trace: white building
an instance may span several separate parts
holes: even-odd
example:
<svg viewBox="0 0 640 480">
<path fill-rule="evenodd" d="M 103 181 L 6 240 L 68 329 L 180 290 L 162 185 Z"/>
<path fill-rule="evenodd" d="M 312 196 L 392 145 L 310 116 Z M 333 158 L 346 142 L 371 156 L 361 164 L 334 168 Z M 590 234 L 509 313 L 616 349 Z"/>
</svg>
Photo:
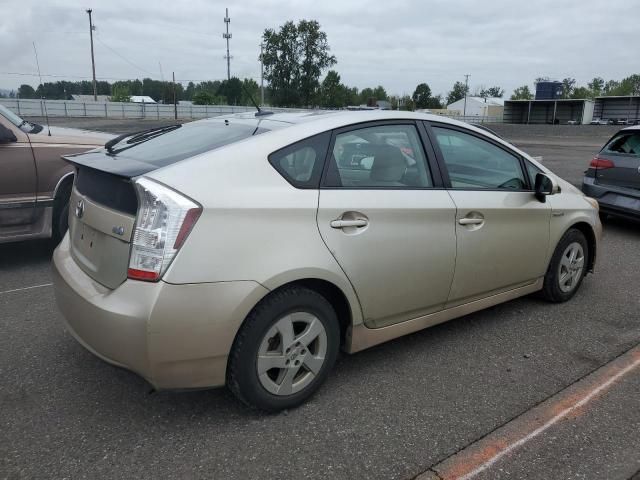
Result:
<svg viewBox="0 0 640 480">
<path fill-rule="evenodd" d="M 458 115 L 485 117 L 501 117 L 504 109 L 504 99 L 491 97 L 485 98 L 468 96 L 466 99 L 466 109 L 465 106 L 465 98 L 461 99 L 451 104 L 447 105 L 447 110 L 459 112 Z"/>
<path fill-rule="evenodd" d="M 130 97 L 130 101 L 133 103 L 151 103 L 156 104 L 155 100 L 149 96 L 137 96 L 133 95 L 131 96 Z"/>
<path fill-rule="evenodd" d="M 92 95 L 88 95 L 72 94 L 71 97 L 72 100 L 82 102 L 94 102 L 94 96 Z M 101 103 L 105 103 L 110 101 L 110 96 L 108 95 L 97 95 L 97 102 Z"/>
</svg>

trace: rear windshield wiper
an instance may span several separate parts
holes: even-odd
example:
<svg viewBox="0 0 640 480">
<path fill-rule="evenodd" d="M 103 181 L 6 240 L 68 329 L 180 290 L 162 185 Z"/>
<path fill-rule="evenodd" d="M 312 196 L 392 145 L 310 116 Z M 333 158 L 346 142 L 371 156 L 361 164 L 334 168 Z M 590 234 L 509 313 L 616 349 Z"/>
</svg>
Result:
<svg viewBox="0 0 640 480">
<path fill-rule="evenodd" d="M 158 127 L 137 132 L 123 134 L 107 142 L 104 146 L 107 151 L 111 154 L 117 153 L 132 147 L 133 146 L 179 128 L 183 125 L 178 124 L 165 126 Z M 126 146 L 115 151 L 113 147 L 119 144 L 127 138 Z"/>
</svg>

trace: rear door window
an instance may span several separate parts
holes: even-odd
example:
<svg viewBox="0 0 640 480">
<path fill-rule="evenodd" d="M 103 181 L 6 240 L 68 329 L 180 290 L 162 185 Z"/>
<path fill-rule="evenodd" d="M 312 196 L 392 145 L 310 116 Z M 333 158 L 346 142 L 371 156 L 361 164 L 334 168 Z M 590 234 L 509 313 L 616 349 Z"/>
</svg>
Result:
<svg viewBox="0 0 640 480">
<path fill-rule="evenodd" d="M 433 186 L 421 141 L 415 125 L 401 124 L 388 124 L 357 129 L 337 134 L 335 140 L 324 184 L 327 187 L 358 188 L 428 188 Z"/>
</svg>

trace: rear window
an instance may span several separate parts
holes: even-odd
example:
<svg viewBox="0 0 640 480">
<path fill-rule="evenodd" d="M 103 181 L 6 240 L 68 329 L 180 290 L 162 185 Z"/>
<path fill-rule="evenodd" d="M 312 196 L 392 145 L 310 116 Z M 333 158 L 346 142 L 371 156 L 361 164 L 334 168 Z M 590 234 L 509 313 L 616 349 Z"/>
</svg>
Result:
<svg viewBox="0 0 640 480">
<path fill-rule="evenodd" d="M 603 151 L 613 153 L 634 155 L 640 157 L 640 132 L 627 132 L 615 136 L 605 147 Z"/>
<path fill-rule="evenodd" d="M 274 168 L 294 187 L 303 189 L 318 188 L 331 135 L 329 131 L 298 142 L 275 152 L 269 155 L 269 161 Z"/>
<path fill-rule="evenodd" d="M 250 125 L 219 122 L 204 121 L 185 124 L 178 128 L 132 145 L 126 145 L 126 139 L 114 148 L 117 158 L 127 158 L 153 165 L 159 168 L 196 155 L 248 138 L 256 134 L 264 133 L 268 130 Z"/>
</svg>

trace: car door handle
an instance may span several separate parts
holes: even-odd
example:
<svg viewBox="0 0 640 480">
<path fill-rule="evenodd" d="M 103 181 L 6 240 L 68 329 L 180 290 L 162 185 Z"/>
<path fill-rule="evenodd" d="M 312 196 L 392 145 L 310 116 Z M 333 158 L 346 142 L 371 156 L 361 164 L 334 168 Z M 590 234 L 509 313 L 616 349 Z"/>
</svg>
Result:
<svg viewBox="0 0 640 480">
<path fill-rule="evenodd" d="M 484 219 L 482 218 L 462 218 L 457 222 L 461 225 L 478 225 L 484 223 Z"/>
<path fill-rule="evenodd" d="M 368 221 L 364 219 L 345 220 L 337 219 L 339 220 L 334 220 L 330 222 L 330 227 L 338 229 L 349 227 L 364 227 L 368 225 Z"/>
</svg>

